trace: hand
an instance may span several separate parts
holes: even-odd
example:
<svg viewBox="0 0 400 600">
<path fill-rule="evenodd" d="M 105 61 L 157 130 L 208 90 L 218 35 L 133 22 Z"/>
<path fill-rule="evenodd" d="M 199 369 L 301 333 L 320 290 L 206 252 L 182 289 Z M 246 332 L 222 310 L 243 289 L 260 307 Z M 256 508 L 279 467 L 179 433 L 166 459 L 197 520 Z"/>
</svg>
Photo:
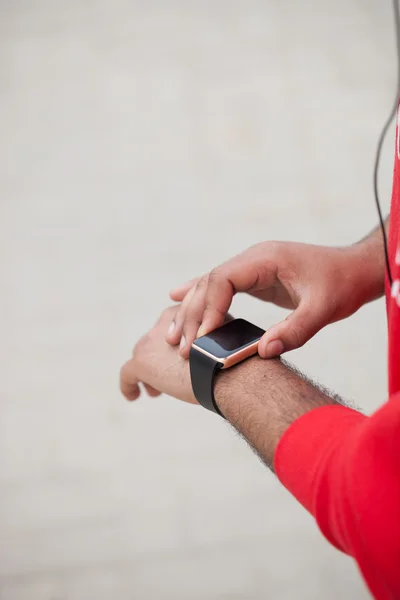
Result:
<svg viewBox="0 0 400 600">
<path fill-rule="evenodd" d="M 130 360 L 122 367 L 120 375 L 120 385 L 123 395 L 129 400 L 135 400 L 141 395 L 139 383 L 142 382 L 148 394 L 154 397 L 163 392 L 178 399 L 191 403 L 197 403 L 192 390 L 188 361 L 183 359 L 179 354 L 178 350 L 167 343 L 165 337 L 168 327 L 179 309 L 176 305 L 165 310 L 153 328 L 139 340 L 134 349 Z"/>
<path fill-rule="evenodd" d="M 377 287 L 370 278 L 382 278 L 378 288 L 383 286 L 383 273 L 380 259 L 376 269 L 363 251 L 361 244 L 344 248 L 337 248 L 285 242 L 263 242 L 252 247 L 201 277 L 193 280 L 173 290 L 170 295 L 172 299 L 181 303 L 168 328 L 167 341 L 172 345 L 180 344 L 180 355 L 187 359 L 193 339 L 211 331 L 222 324 L 236 292 L 245 292 L 264 301 L 270 302 L 293 311 L 286 319 L 271 327 L 264 335 L 259 345 L 259 355 L 264 358 L 269 358 L 301 346 L 326 325 L 351 315 L 364 303 L 372 299 L 370 290 Z"/>
</svg>

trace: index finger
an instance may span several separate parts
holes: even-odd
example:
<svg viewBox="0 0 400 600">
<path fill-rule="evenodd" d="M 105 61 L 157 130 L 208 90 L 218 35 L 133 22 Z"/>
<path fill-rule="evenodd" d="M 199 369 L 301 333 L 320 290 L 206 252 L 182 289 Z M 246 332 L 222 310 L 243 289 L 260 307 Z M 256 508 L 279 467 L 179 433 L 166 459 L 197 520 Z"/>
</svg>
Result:
<svg viewBox="0 0 400 600">
<path fill-rule="evenodd" d="M 218 269 L 214 269 L 210 274 L 208 278 L 208 282 L 205 299 L 205 307 L 201 325 L 198 331 L 198 337 L 205 335 L 214 329 L 220 326 L 224 323 L 226 315 L 231 305 L 233 297 L 236 291 L 234 286 L 228 275 Z"/>
<path fill-rule="evenodd" d="M 274 271 L 271 265 L 263 264 L 260 260 L 254 261 L 248 254 L 244 254 L 229 261 L 224 265 L 213 270 L 209 276 L 205 300 L 205 308 L 201 326 L 198 333 L 199 336 L 204 335 L 223 324 L 225 316 L 229 309 L 234 295 L 238 292 L 247 292 L 268 287 L 274 279 Z"/>
</svg>

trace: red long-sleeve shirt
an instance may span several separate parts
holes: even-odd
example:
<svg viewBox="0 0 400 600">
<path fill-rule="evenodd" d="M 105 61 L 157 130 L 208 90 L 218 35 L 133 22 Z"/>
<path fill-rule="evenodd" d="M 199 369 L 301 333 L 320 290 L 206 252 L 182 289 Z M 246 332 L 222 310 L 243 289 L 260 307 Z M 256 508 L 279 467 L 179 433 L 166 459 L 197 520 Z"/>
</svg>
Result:
<svg viewBox="0 0 400 600">
<path fill-rule="evenodd" d="M 400 154 L 399 128 L 397 126 L 393 190 L 390 219 L 389 252 L 393 286 L 386 285 L 386 291 L 389 337 L 389 399 L 373 415 L 368 417 L 343 406 L 327 406 L 316 409 L 302 416 L 291 425 L 280 440 L 275 456 L 275 468 L 278 478 L 288 489 L 314 516 L 322 532 L 332 544 L 355 559 L 368 586 L 374 597 L 380 600 L 400 600 Z"/>
</svg>

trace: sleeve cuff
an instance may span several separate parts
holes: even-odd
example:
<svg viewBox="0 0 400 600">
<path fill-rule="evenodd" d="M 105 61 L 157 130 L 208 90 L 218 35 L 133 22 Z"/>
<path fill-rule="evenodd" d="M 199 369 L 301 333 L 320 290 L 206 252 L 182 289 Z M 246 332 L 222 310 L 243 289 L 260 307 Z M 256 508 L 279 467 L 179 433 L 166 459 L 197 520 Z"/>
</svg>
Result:
<svg viewBox="0 0 400 600">
<path fill-rule="evenodd" d="M 315 409 L 301 416 L 285 431 L 276 448 L 274 459 L 275 472 L 281 482 L 309 512 L 314 513 L 313 506 L 313 499 L 319 465 L 324 462 L 325 458 L 348 432 L 367 418 L 366 416 L 342 405 L 327 405 Z"/>
</svg>

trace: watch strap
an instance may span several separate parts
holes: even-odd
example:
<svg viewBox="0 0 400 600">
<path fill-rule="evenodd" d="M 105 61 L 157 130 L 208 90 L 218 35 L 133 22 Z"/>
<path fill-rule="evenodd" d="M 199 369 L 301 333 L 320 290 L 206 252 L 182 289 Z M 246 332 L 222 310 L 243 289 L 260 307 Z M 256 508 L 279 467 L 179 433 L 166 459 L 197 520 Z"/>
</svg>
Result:
<svg viewBox="0 0 400 600">
<path fill-rule="evenodd" d="M 221 412 L 218 407 L 214 397 L 213 384 L 215 373 L 222 367 L 222 363 L 218 362 L 212 358 L 192 347 L 190 351 L 190 370 L 192 386 L 194 394 L 199 403 L 205 408 L 218 414 L 223 417 Z"/>
</svg>

